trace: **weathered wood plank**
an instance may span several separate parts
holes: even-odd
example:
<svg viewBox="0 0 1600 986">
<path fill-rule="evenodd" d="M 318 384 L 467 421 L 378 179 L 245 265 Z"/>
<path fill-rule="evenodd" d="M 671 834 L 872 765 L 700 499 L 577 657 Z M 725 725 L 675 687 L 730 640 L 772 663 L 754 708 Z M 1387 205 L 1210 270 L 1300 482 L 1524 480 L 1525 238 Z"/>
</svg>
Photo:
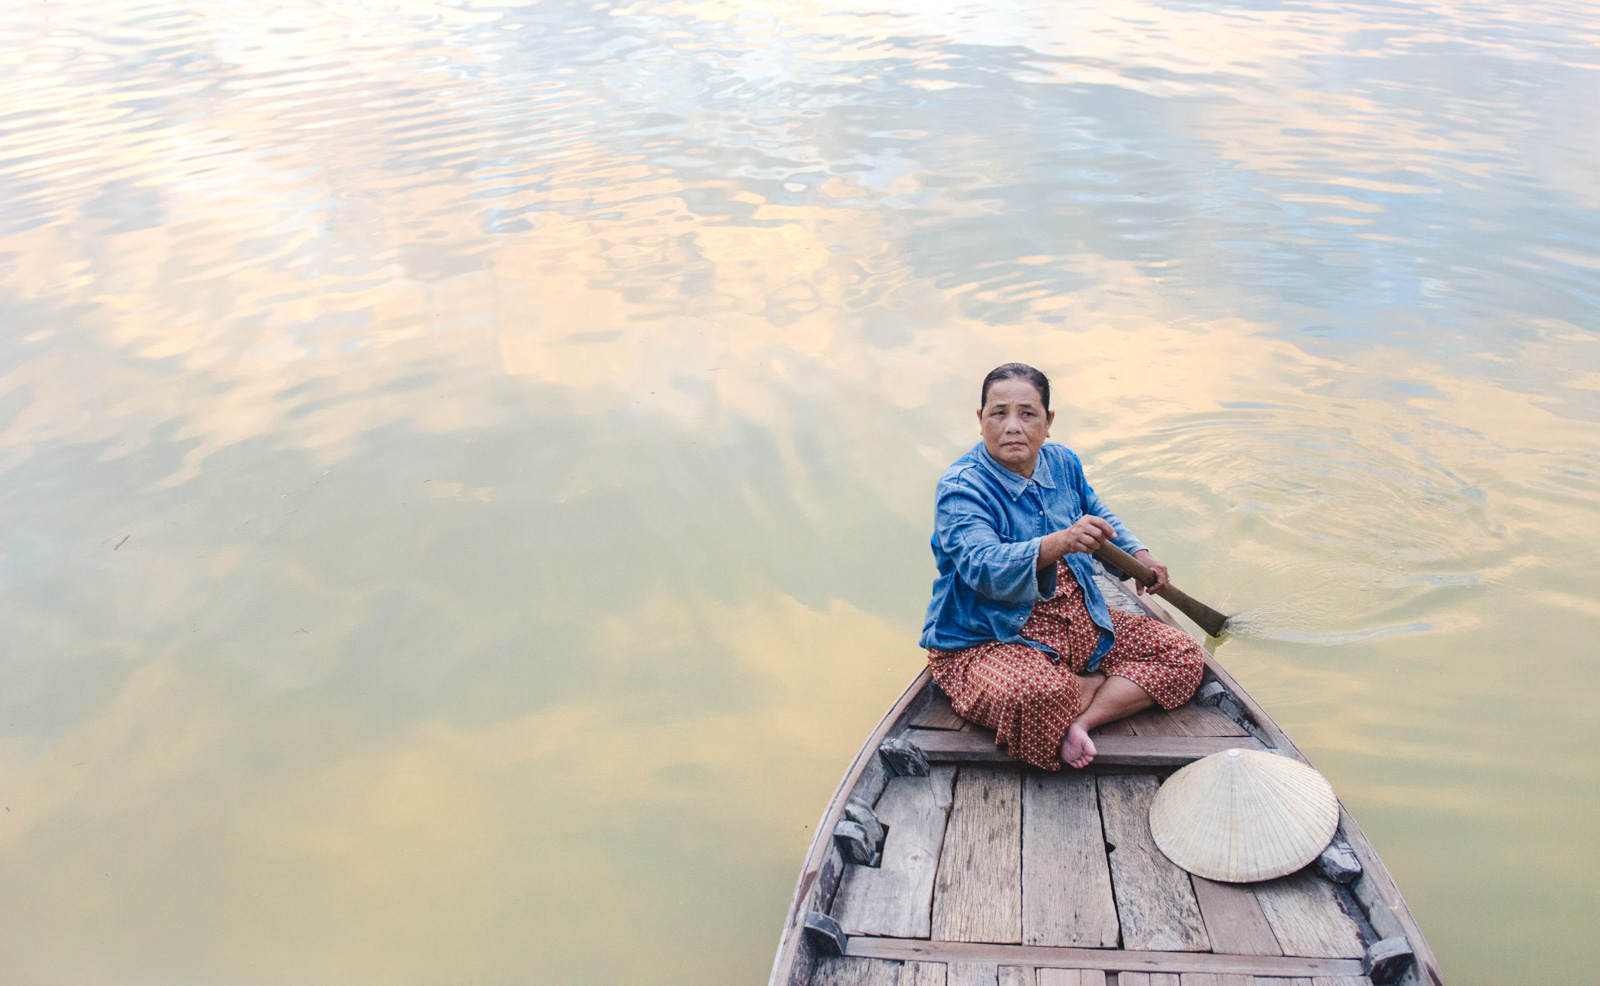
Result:
<svg viewBox="0 0 1600 986">
<path fill-rule="evenodd" d="M 1120 972 L 1118 976 L 1118 986 L 1181 986 L 1181 975 L 1171 973 L 1158 973 Z"/>
<path fill-rule="evenodd" d="M 1229 717 L 1214 708 L 1187 703 L 1167 712 L 1169 719 L 1183 735 L 1198 736 L 1249 736 L 1249 732 Z"/>
<path fill-rule="evenodd" d="M 1371 980 L 1365 976 L 1344 976 L 1342 977 L 1315 977 L 1310 980 L 1311 986 L 1372 986 Z"/>
<path fill-rule="evenodd" d="M 1186 973 L 1181 976 L 1181 986 L 1256 986 L 1256 980 L 1253 976 L 1234 974 L 1197 973 Z"/>
<path fill-rule="evenodd" d="M 1362 976 L 1362 964 L 1359 960 L 1292 956 L 1219 955 L 1208 952 L 1176 952 L 1077 948 L 870 937 L 850 937 L 845 954 L 907 961 L 968 962 L 1055 968 L 1101 969 L 1106 971 L 1150 973 L 1217 972 L 1269 977 Z"/>
<path fill-rule="evenodd" d="M 1146 736 L 1179 736 L 1186 735 L 1166 710 L 1157 706 L 1132 715 L 1125 720 L 1130 724 L 1137 735 Z"/>
<path fill-rule="evenodd" d="M 996 965 L 991 963 L 974 963 L 952 962 L 947 965 L 947 986 L 998 986 L 998 970 Z"/>
<path fill-rule="evenodd" d="M 1037 986 L 1033 967 L 1001 966 L 998 969 L 998 986 Z"/>
<path fill-rule="evenodd" d="M 898 986 L 947 986 L 946 964 L 938 962 L 922 962 L 908 961 L 903 964 Z"/>
<path fill-rule="evenodd" d="M 1147 818 L 1159 783 L 1150 775 L 1105 775 L 1097 780 L 1106 841 L 1114 848 L 1108 853 L 1116 903 L 1125 949 L 1171 951 L 1208 951 L 1210 943 L 1188 874 L 1171 863 L 1154 845 Z"/>
<path fill-rule="evenodd" d="M 1252 737 L 1211 737 L 1108 735 L 1100 734 L 1095 740 L 1098 752 L 1094 766 L 1181 766 L 1205 756 L 1232 748 L 1260 750 L 1265 748 Z M 930 761 L 968 763 L 1018 763 L 994 744 L 994 731 L 975 727 L 967 730 L 908 730 L 904 735 L 922 749 Z"/>
<path fill-rule="evenodd" d="M 864 766 L 855 785 L 847 794 L 847 800 L 852 798 L 870 806 L 874 806 L 886 784 L 888 776 L 887 770 L 881 758 L 874 754 Z"/>
<path fill-rule="evenodd" d="M 1321 878 L 1310 868 L 1292 875 L 1254 885 L 1256 897 L 1285 955 L 1355 958 L 1364 957 L 1365 949 L 1357 926 L 1341 907 L 1332 884 Z"/>
<path fill-rule="evenodd" d="M 927 777 L 905 776 L 890 778 L 877 805 L 878 818 L 888 829 L 879 868 L 852 864 L 846 868 L 831 913 L 847 933 L 925 938 L 930 935 L 931 905 L 935 875 L 944 838 L 955 766 L 938 764 Z"/>
<path fill-rule="evenodd" d="M 1018 769 L 986 766 L 963 766 L 956 780 L 953 803 L 935 883 L 932 913 L 932 938 L 941 940 L 974 942 L 1021 943 L 1021 777 Z"/>
<path fill-rule="evenodd" d="M 1125 719 L 1119 719 L 1102 725 L 1091 731 L 1091 736 L 1096 738 L 1103 735 L 1136 735 L 1132 725 Z"/>
<path fill-rule="evenodd" d="M 1040 968 L 1037 972 L 1037 986 L 1106 986 L 1106 976 L 1104 971 L 1085 969 L 1054 969 Z"/>
<path fill-rule="evenodd" d="M 1265 955 L 1279 955 L 1283 953 L 1251 886 L 1215 882 L 1193 875 L 1191 880 L 1213 951 L 1219 953 Z"/>
<path fill-rule="evenodd" d="M 897 986 L 901 971 L 901 963 L 897 961 L 865 958 L 829 956 L 818 959 L 810 981 L 811 986 Z"/>
<path fill-rule="evenodd" d="M 1115 948 L 1118 943 L 1118 924 L 1094 779 L 1082 774 L 1030 772 L 1023 779 L 1023 894 L 1022 941 L 1027 944 Z"/>
<path fill-rule="evenodd" d="M 915 715 L 910 718 L 908 723 L 911 727 L 923 729 L 960 730 L 967 722 L 955 712 L 948 697 L 941 692 L 935 691 L 925 706 Z"/>
</svg>

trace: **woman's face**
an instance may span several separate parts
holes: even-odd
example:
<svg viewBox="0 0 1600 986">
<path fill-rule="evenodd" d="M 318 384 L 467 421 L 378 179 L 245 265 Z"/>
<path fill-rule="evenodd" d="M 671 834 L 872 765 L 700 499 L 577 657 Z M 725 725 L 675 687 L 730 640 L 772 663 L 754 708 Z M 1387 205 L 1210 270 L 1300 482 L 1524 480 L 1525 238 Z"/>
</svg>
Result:
<svg viewBox="0 0 1600 986">
<path fill-rule="evenodd" d="M 982 437 L 988 453 L 1008 469 L 1025 477 L 1031 476 L 1040 448 L 1048 436 L 1054 413 L 1045 411 L 1042 397 L 1034 385 L 1024 380 L 1006 379 L 991 384 L 985 406 L 978 411 Z"/>
</svg>

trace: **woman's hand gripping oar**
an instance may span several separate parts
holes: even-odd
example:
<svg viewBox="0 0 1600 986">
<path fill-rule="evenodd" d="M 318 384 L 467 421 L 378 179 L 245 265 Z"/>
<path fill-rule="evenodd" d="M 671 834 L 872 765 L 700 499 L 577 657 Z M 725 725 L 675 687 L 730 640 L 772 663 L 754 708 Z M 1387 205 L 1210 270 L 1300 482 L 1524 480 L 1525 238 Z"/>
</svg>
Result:
<svg viewBox="0 0 1600 986">
<path fill-rule="evenodd" d="M 1169 582 L 1165 587 L 1151 590 L 1173 605 L 1213 637 L 1221 636 L 1228 622 L 1228 617 L 1184 593 Z M 1158 580 L 1155 573 L 1133 557 L 1112 543 L 1104 542 L 1093 554 L 1103 562 L 1120 570 L 1148 589 Z"/>
</svg>

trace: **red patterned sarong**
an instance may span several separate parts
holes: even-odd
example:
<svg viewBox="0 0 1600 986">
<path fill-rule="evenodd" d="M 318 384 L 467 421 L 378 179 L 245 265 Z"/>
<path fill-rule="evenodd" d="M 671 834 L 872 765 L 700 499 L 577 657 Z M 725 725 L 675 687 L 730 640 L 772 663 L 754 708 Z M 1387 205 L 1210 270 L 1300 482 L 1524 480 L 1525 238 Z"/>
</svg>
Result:
<svg viewBox="0 0 1600 986">
<path fill-rule="evenodd" d="M 1036 604 L 1019 634 L 1052 647 L 1063 659 L 1054 665 L 1045 652 L 1026 644 L 993 642 L 955 651 L 929 650 L 931 675 L 950 698 L 957 714 L 970 721 L 997 731 L 996 741 L 1012 756 L 1052 772 L 1061 769 L 1060 746 L 1072 721 L 1081 713 L 1079 679 L 1099 642 L 1099 631 L 1090 618 L 1077 581 L 1064 569 L 1057 577 L 1058 592 L 1052 599 Z M 1153 619 L 1112 608 L 1110 614 L 1117 639 L 1096 670 L 1132 679 L 1166 710 L 1188 701 L 1201 681 L 1204 667 L 1201 647 L 1187 633 Z"/>
</svg>

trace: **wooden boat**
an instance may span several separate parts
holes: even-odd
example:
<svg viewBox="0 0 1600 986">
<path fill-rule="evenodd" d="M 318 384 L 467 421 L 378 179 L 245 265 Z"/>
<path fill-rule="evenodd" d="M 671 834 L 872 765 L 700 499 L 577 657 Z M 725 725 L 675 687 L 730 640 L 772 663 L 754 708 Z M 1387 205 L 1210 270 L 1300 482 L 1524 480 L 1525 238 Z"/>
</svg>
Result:
<svg viewBox="0 0 1600 986">
<path fill-rule="evenodd" d="M 1010 758 L 994 744 L 994 733 L 960 720 L 924 669 L 891 708 L 856 757 L 819 823 L 787 916 L 769 986 L 1373 986 L 1443 986 L 1437 962 L 1390 875 L 1356 822 L 1342 806 L 1339 834 L 1319 860 L 1296 874 L 1256 884 L 1223 884 L 1192 876 L 1167 861 L 1151 840 L 1147 812 L 1161 780 L 1186 763 L 1232 747 L 1268 750 L 1306 762 L 1289 738 L 1229 674 L 1208 656 L 1204 680 L 1193 701 L 1168 713 L 1156 708 L 1097 731 L 1098 757 L 1086 770 L 1040 771 Z M 1103 576 L 1108 602 L 1178 625 L 1165 610 Z"/>
</svg>

